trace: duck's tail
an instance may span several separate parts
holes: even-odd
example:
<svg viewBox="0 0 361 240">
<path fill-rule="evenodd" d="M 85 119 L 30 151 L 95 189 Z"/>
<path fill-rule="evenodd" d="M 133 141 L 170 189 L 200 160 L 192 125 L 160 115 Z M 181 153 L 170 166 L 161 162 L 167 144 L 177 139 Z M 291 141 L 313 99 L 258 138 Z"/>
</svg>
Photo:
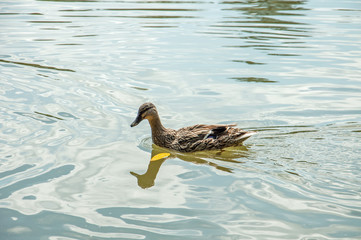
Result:
<svg viewBox="0 0 361 240">
<path fill-rule="evenodd" d="M 239 135 L 236 139 L 237 142 L 240 143 L 241 143 L 250 137 L 256 134 L 257 134 L 257 132 L 251 131 L 246 131 L 248 132 L 244 132 L 244 133 Z"/>
</svg>

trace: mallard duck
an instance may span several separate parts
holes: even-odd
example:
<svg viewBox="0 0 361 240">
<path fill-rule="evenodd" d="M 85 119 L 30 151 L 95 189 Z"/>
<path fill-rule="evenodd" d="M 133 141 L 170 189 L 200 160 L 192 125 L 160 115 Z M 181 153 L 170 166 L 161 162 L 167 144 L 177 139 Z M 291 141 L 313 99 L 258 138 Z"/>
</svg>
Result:
<svg viewBox="0 0 361 240">
<path fill-rule="evenodd" d="M 162 124 L 156 108 L 154 104 L 148 102 L 141 105 L 136 118 L 130 126 L 133 127 L 138 125 L 142 120 L 147 119 L 150 125 L 151 129 L 153 143 L 161 147 L 175 150 L 181 152 L 190 152 L 221 149 L 228 147 L 232 147 L 241 145 L 243 141 L 244 141 L 257 132 L 247 131 L 235 128 L 236 124 L 219 124 L 211 125 L 199 124 L 192 126 L 186 127 L 176 130 L 165 128 Z"/>
</svg>

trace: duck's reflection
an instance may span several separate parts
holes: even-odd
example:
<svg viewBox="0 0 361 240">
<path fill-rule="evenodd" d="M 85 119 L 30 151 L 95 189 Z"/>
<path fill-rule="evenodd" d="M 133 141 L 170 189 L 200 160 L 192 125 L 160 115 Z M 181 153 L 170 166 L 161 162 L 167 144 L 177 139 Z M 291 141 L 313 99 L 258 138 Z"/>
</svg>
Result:
<svg viewBox="0 0 361 240">
<path fill-rule="evenodd" d="M 167 158 L 167 157 L 157 160 L 152 160 L 155 155 L 162 153 L 160 150 L 156 149 L 153 148 L 152 153 L 152 157 L 149 163 L 147 171 L 143 174 L 138 174 L 134 172 L 130 172 L 132 175 L 136 177 L 138 181 L 138 185 L 142 188 L 148 188 L 154 186 L 156 177 L 162 164 L 164 163 Z"/>
<path fill-rule="evenodd" d="M 169 158 L 176 158 L 180 159 L 184 161 L 191 162 L 195 164 L 203 164 L 211 166 L 217 169 L 225 172 L 232 173 L 232 168 L 220 165 L 214 162 L 221 161 L 231 163 L 243 163 L 238 159 L 249 156 L 248 151 L 245 146 L 239 147 L 236 149 L 229 149 L 225 150 L 213 151 L 190 153 L 186 153 L 172 152 L 168 149 L 162 148 L 157 146 L 153 144 L 152 148 L 151 157 L 147 170 L 144 174 L 140 174 L 133 172 L 129 172 L 137 178 L 138 183 L 139 187 L 144 188 L 149 188 L 155 185 L 155 180 L 162 164 Z"/>
</svg>

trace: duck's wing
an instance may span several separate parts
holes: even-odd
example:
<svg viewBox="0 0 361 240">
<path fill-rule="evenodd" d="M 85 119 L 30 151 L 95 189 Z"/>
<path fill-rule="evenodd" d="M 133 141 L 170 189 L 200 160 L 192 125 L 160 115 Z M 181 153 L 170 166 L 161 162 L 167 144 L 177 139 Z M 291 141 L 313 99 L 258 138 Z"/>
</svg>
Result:
<svg viewBox="0 0 361 240">
<path fill-rule="evenodd" d="M 229 125 L 223 124 L 208 125 L 202 124 L 198 124 L 193 126 L 181 128 L 177 132 L 178 141 L 196 141 L 205 139 L 210 138 L 217 138 L 221 135 L 225 133 L 228 129 L 234 126 L 236 126 L 236 124 L 227 124 Z"/>
<path fill-rule="evenodd" d="M 176 131 L 175 138 L 172 147 L 178 151 L 187 152 L 208 150 L 215 149 L 221 149 L 226 147 L 235 146 L 239 145 L 245 140 L 255 133 L 243 130 L 236 128 L 234 128 L 235 124 L 225 125 L 218 124 L 216 125 L 208 125 L 200 124 L 193 126 L 182 128 Z"/>
</svg>

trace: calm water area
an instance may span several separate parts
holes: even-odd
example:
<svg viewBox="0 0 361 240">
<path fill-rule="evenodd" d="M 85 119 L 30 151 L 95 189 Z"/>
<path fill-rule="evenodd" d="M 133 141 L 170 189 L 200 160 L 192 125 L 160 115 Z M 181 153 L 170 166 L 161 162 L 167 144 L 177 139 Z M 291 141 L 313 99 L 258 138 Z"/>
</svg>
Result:
<svg viewBox="0 0 361 240">
<path fill-rule="evenodd" d="M 139 239 L 162 240 L 317 239 L 361 239 L 361 1 L 357 0 L 134 0 L 98 0 L 72 1 L 0 0 L 0 239 L 8 240 Z M 152 145 L 149 124 L 145 121 L 133 128 L 129 127 L 141 104 L 149 101 L 156 105 L 164 126 L 176 129 L 194 124 L 237 123 L 240 128 L 259 132 L 240 147 L 219 151 L 183 154 L 172 152 L 170 157 L 150 162 L 152 157 L 168 151 Z"/>
</svg>

